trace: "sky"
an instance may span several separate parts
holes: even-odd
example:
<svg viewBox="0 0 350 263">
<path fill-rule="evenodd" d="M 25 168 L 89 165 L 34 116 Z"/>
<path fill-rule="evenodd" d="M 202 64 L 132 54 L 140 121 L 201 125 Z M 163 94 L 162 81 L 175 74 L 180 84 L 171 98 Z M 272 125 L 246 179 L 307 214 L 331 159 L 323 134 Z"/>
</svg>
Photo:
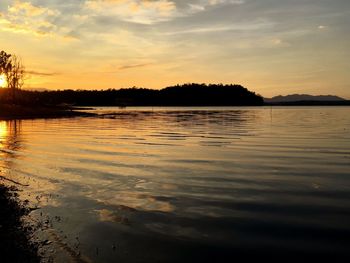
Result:
<svg viewBox="0 0 350 263">
<path fill-rule="evenodd" d="M 157 89 L 172 85 L 191 82 L 208 83 L 240 84 L 257 93 L 267 97 L 297 93 L 338 95 L 350 99 L 350 0 L 145 0 L 0 0 L 0 50 L 20 56 L 26 68 L 26 88 L 35 89 L 100 89 L 133 87 L 133 86 Z"/>
</svg>

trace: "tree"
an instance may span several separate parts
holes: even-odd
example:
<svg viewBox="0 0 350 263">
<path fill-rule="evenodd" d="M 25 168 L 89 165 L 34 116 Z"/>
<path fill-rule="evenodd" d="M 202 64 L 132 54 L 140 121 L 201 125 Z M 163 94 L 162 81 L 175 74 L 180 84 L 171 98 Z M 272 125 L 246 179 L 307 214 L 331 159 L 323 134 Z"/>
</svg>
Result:
<svg viewBox="0 0 350 263">
<path fill-rule="evenodd" d="M 5 73 L 6 78 L 8 86 L 8 87 L 11 91 L 12 96 L 12 100 L 15 101 L 16 97 L 16 92 L 17 90 L 22 88 L 24 84 L 25 70 L 25 69 L 20 58 L 19 57 L 15 55 L 11 55 L 10 60 L 10 66 L 11 64 L 10 70 Z"/>
<path fill-rule="evenodd" d="M 4 75 L 6 79 L 7 83 L 7 87 L 11 92 L 12 101 L 15 102 L 16 96 L 16 92 L 17 90 L 22 88 L 24 84 L 25 72 L 25 68 L 20 58 L 16 55 L 7 54 L 6 52 L 2 51 L 0 53 L 0 74 Z"/>
<path fill-rule="evenodd" d="M 0 75 L 5 74 L 6 74 L 7 71 L 11 70 L 11 66 L 10 59 L 11 55 L 6 53 L 7 52 L 1 51 L 0 54 Z"/>
</svg>

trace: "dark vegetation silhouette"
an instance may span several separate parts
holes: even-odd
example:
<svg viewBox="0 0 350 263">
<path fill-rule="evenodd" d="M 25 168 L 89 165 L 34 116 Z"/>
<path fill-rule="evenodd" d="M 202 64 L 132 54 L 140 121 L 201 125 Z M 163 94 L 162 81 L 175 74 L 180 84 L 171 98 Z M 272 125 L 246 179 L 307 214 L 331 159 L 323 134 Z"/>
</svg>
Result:
<svg viewBox="0 0 350 263">
<path fill-rule="evenodd" d="M 16 102 L 16 96 L 17 90 L 18 90 L 22 88 L 24 84 L 25 74 L 25 68 L 20 57 L 14 54 L 8 54 L 4 51 L 0 51 L 0 75 L 3 75 L 5 78 L 8 90 L 9 96 L 10 94 L 9 98 L 13 104 L 14 103 Z"/>
<path fill-rule="evenodd" d="M 73 90 L 51 91 L 39 91 L 19 90 L 17 93 L 17 103 L 28 106 L 69 104 L 77 106 L 254 106 L 263 105 L 264 102 L 262 97 L 239 85 L 207 84 L 198 84 L 192 83 L 190 84 L 178 85 L 159 90 L 140 88 L 100 90 Z M 11 101 L 7 91 L 4 89 L 0 91 L 0 102 L 7 103 Z"/>
</svg>

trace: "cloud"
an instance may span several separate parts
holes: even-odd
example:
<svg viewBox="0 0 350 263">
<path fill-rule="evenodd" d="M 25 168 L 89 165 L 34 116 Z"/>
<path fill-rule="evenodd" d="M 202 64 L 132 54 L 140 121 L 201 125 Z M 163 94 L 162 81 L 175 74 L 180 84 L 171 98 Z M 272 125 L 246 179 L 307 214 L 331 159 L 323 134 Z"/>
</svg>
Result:
<svg viewBox="0 0 350 263">
<path fill-rule="evenodd" d="M 57 28 L 53 21 L 61 13 L 57 10 L 53 10 L 45 7 L 33 5 L 31 2 L 24 2 L 17 0 L 13 2 L 13 4 L 8 6 L 7 11 L 0 13 L 0 23 L 2 31 L 8 31 L 16 33 L 30 33 L 41 36 L 50 34 L 57 30 Z"/>
<path fill-rule="evenodd" d="M 59 73 L 53 72 L 42 72 L 31 70 L 27 70 L 26 73 L 30 75 L 43 76 L 52 76 L 59 75 Z"/>
<path fill-rule="evenodd" d="M 329 29 L 329 27 L 324 25 L 319 25 L 318 28 L 318 30 L 322 30 L 320 31 L 325 30 Z"/>
<path fill-rule="evenodd" d="M 58 37 L 64 40 L 80 39 L 102 33 L 108 33 L 112 37 L 115 32 L 123 25 L 124 30 L 139 33 L 141 28 L 135 28 L 132 26 L 146 26 L 159 24 L 162 22 L 167 22 L 179 18 L 188 17 L 207 10 L 211 7 L 228 4 L 241 4 L 245 2 L 241 0 L 190 0 L 185 3 L 177 0 L 102 0 L 60 1 L 54 0 L 50 1 L 38 0 L 16 0 L 0 3 L 0 30 L 14 33 L 27 34 L 31 34 L 38 37 L 46 36 L 53 37 Z"/>
<path fill-rule="evenodd" d="M 96 0 L 94 1 L 90 0 L 85 2 L 85 9 L 89 11 L 91 15 L 113 16 L 117 18 L 122 21 L 124 21 L 142 24 L 153 24 L 158 22 L 167 21 L 176 15 L 177 11 L 175 3 L 171 1 L 165 0 L 157 0 L 153 1 L 145 0 Z"/>
<path fill-rule="evenodd" d="M 212 7 L 219 5 L 222 5 L 229 4 L 233 5 L 242 4 L 246 2 L 242 0 L 200 0 L 193 3 L 190 3 L 188 4 L 189 8 L 189 13 L 195 13 L 204 11 L 209 8 Z"/>
<path fill-rule="evenodd" d="M 196 34 L 213 33 L 217 33 L 227 31 L 245 31 L 245 32 L 272 28 L 274 24 L 266 21 L 256 21 L 258 22 L 246 23 L 238 23 L 231 25 L 218 25 L 202 27 L 197 27 L 178 31 L 168 32 L 164 34 L 167 35 L 172 35 L 191 34 Z"/>
<path fill-rule="evenodd" d="M 200 0 L 190 1 L 182 8 L 178 8 L 178 2 L 169 0 L 92 0 L 87 0 L 84 5 L 85 9 L 89 11 L 91 15 L 113 16 L 119 19 L 119 20 L 128 22 L 149 25 L 169 21 L 179 17 L 189 16 L 206 10 L 210 7 L 227 4 L 243 4 L 244 0 Z"/>
<path fill-rule="evenodd" d="M 27 17 L 37 17 L 45 15 L 52 16 L 58 15 L 60 13 L 56 10 L 51 10 L 47 8 L 38 6 L 34 6 L 31 2 L 22 2 L 18 0 L 16 1 L 15 1 L 13 5 L 8 7 L 8 13 L 11 14 L 18 16 L 21 15 Z"/>
<path fill-rule="evenodd" d="M 337 78 L 327 78 L 326 81 L 337 83 L 347 80 L 346 69 L 349 46 L 349 13 L 350 1 L 346 0 L 323 1 L 317 0 L 259 0 L 102 0 L 0 0 L 0 40 L 4 49 L 10 49 L 24 57 L 28 67 L 32 85 L 43 87 L 57 88 L 69 86 L 106 88 L 112 85 L 147 85 L 157 87 L 177 81 L 197 80 L 230 81 L 236 78 L 244 82 L 251 78 L 250 85 L 262 86 L 266 84 L 264 77 L 268 72 L 278 72 L 281 77 L 298 76 L 298 72 L 320 67 L 328 70 L 328 64 L 337 69 Z M 105 78 L 95 79 L 95 71 L 107 74 Z M 77 41 L 63 41 L 64 37 Z M 319 73 L 319 79 L 323 79 L 323 75 Z M 325 58 L 330 63 L 323 63 Z M 56 77 L 57 72 L 63 73 Z"/>
<path fill-rule="evenodd" d="M 142 64 L 126 65 L 119 67 L 119 70 L 125 70 L 134 68 L 138 68 L 145 67 L 153 64 L 151 63 L 144 63 Z"/>
</svg>

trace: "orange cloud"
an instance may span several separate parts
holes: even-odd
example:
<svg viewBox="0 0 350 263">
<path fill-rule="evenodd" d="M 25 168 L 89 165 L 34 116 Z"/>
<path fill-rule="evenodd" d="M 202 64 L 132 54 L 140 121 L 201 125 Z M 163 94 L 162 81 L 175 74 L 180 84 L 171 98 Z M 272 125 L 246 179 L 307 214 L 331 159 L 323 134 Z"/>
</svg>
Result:
<svg viewBox="0 0 350 263">
<path fill-rule="evenodd" d="M 60 13 L 59 11 L 39 6 L 34 6 L 32 3 L 28 2 L 15 1 L 12 5 L 8 7 L 7 12 L 0 13 L 0 23 L 2 31 L 7 31 L 17 33 L 28 33 L 33 34 L 38 36 L 49 35 L 53 33 L 57 29 L 56 25 L 51 22 L 52 18 L 57 17 Z"/>
</svg>

